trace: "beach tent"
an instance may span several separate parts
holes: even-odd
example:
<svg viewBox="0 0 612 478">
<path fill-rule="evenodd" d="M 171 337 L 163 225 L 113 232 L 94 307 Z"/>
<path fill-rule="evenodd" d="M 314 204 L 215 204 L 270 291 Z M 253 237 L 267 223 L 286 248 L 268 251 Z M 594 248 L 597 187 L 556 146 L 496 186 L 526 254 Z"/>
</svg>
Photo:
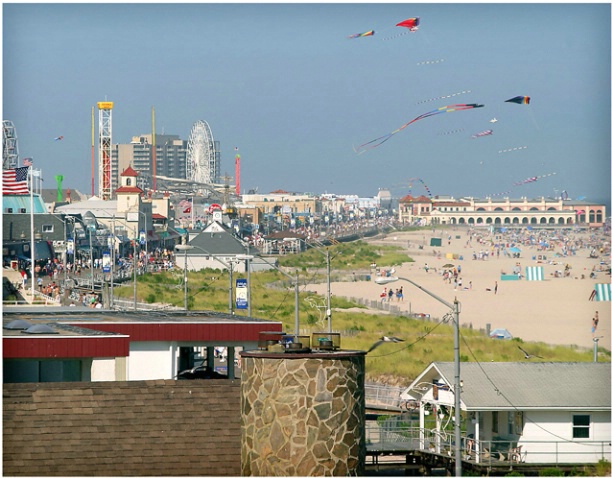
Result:
<svg viewBox="0 0 612 478">
<path fill-rule="evenodd" d="M 544 279 L 544 270 L 543 266 L 530 266 L 526 267 L 526 280 L 529 281 L 543 281 Z"/>
<path fill-rule="evenodd" d="M 595 289 L 597 292 L 595 300 L 600 301 L 611 301 L 612 291 L 612 284 L 608 283 L 595 284 Z"/>
<path fill-rule="evenodd" d="M 512 334 L 506 329 L 497 328 L 490 333 L 490 337 L 496 339 L 508 339 L 508 340 L 513 338 Z"/>
</svg>

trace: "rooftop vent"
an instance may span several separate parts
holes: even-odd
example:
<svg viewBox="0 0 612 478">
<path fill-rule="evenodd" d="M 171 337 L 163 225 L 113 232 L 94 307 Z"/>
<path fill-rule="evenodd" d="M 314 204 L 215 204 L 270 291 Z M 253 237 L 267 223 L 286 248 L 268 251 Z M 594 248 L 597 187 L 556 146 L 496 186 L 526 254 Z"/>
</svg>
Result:
<svg viewBox="0 0 612 478">
<path fill-rule="evenodd" d="M 27 330 L 22 330 L 22 333 L 33 334 L 60 334 L 54 329 L 46 324 L 38 324 L 30 326 Z"/>
<path fill-rule="evenodd" d="M 25 330 L 31 327 L 32 325 L 31 323 L 25 320 L 21 319 L 16 319 L 3 326 L 4 329 L 11 330 Z"/>
</svg>

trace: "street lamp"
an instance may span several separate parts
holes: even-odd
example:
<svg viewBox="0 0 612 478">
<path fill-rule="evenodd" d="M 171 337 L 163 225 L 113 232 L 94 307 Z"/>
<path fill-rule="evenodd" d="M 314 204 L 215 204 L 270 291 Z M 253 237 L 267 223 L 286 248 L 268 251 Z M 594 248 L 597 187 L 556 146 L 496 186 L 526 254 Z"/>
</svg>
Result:
<svg viewBox="0 0 612 478">
<path fill-rule="evenodd" d="M 331 333 L 332 331 L 332 318 L 331 295 L 331 262 L 330 253 L 327 247 L 324 252 L 317 247 L 307 242 L 303 239 L 297 237 L 297 240 L 304 242 L 307 248 L 311 248 L 316 251 L 325 256 L 326 260 L 327 284 L 327 306 L 326 313 L 328 320 L 328 332 Z M 288 241 L 292 239 L 286 239 L 283 241 Z"/>
<path fill-rule="evenodd" d="M 275 265 L 269 262 L 262 258 L 260 258 L 263 262 L 271 266 L 275 269 L 291 279 L 294 280 L 295 298 L 295 325 L 294 323 L 295 331 L 295 336 L 299 335 L 299 328 L 300 324 L 299 319 L 299 272 L 296 268 L 296 274 L 294 278 L 279 268 Z"/>
<path fill-rule="evenodd" d="M 452 304 L 448 302 L 429 291 L 410 279 L 403 277 L 377 277 L 374 282 L 381 285 L 401 280 L 403 280 L 415 286 L 436 300 L 453 310 L 455 326 L 454 329 L 454 357 L 455 379 L 454 391 L 455 411 L 455 476 L 461 476 L 461 418 L 460 411 L 461 402 L 460 398 L 461 388 L 460 370 L 459 327 L 459 322 L 460 304 L 456 298 Z"/>
<path fill-rule="evenodd" d="M 198 246 L 186 244 L 180 244 L 175 246 L 175 250 L 184 251 L 185 259 L 185 268 L 184 272 L 185 284 L 185 309 L 188 310 L 187 297 L 188 290 L 187 287 L 187 250 L 197 249 L 200 250 L 225 266 L 229 271 L 229 311 L 230 315 L 233 315 L 233 283 L 232 285 L 233 277 L 233 264 L 232 260 L 227 263 L 208 251 Z M 248 285 L 250 288 L 250 283 Z"/>
</svg>

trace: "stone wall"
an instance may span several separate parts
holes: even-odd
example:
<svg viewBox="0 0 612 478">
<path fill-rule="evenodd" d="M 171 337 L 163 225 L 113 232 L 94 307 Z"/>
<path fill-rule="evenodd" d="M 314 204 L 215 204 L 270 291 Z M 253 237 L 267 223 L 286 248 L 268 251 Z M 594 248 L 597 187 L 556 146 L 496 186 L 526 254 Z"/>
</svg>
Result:
<svg viewBox="0 0 612 478">
<path fill-rule="evenodd" d="M 363 474 L 365 463 L 365 353 L 360 351 L 302 354 L 274 353 L 254 351 L 242 354 L 242 375 L 241 392 L 242 424 L 241 428 L 242 440 L 241 459 L 243 476 L 342 476 Z"/>
</svg>

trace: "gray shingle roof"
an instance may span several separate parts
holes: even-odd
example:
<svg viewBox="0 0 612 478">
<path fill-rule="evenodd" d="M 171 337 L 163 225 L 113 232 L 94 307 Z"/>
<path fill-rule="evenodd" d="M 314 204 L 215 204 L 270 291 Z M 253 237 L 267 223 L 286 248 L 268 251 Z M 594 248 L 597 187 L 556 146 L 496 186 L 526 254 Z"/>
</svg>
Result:
<svg viewBox="0 0 612 478">
<path fill-rule="evenodd" d="M 486 362 L 484 363 L 461 363 L 460 374 L 464 384 L 461 393 L 461 400 L 469 410 L 516 408 L 523 409 L 536 408 L 541 409 L 558 408 L 611 410 L 611 363 L 580 362 L 512 362 L 508 363 Z M 432 364 L 442 375 L 447 383 L 454 384 L 454 362 L 437 362 Z"/>
<path fill-rule="evenodd" d="M 230 232 L 227 231 L 227 228 L 223 227 L 224 231 L 214 232 L 202 232 L 190 241 L 189 245 L 201 248 L 213 255 L 228 255 L 247 254 L 247 248 L 245 243 L 244 243 Z M 187 251 L 187 255 L 203 255 L 204 251 L 197 249 Z"/>
</svg>

